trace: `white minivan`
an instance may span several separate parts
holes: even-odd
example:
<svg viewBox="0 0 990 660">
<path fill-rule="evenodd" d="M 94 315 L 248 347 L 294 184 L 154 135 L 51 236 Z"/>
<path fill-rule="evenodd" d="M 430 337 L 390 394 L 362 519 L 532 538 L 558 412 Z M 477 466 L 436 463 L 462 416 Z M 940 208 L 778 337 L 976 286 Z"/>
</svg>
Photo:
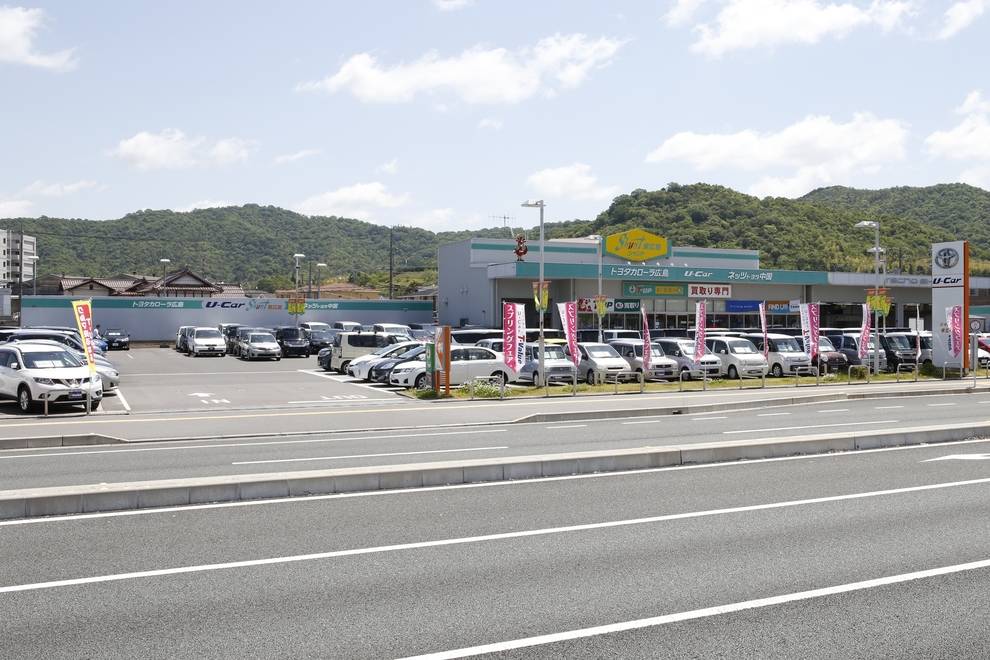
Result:
<svg viewBox="0 0 990 660">
<path fill-rule="evenodd" d="M 772 333 L 767 335 L 768 352 L 766 356 L 769 364 L 769 373 L 776 378 L 788 375 L 808 374 L 811 366 L 811 356 L 804 351 L 801 344 L 797 338 L 793 336 Z M 756 347 L 758 351 L 763 352 L 763 334 L 748 334 L 743 337 L 750 340 Z"/>
<path fill-rule="evenodd" d="M 760 377 L 766 375 L 769 367 L 767 361 L 762 354 L 750 340 L 741 337 L 723 336 L 706 337 L 706 346 L 721 360 L 720 369 L 720 375 L 733 379 L 744 377 Z"/>
<path fill-rule="evenodd" d="M 408 336 L 385 333 L 358 332 L 341 332 L 335 336 L 330 351 L 328 359 L 320 364 L 326 370 L 334 370 L 346 375 L 349 364 L 353 359 L 370 353 L 378 348 L 408 340 Z"/>
</svg>

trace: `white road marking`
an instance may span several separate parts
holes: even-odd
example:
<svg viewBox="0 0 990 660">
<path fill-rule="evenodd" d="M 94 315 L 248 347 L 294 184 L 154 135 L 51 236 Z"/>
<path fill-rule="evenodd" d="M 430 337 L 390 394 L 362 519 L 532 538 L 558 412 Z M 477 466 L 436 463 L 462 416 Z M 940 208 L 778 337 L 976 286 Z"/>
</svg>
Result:
<svg viewBox="0 0 990 660">
<path fill-rule="evenodd" d="M 370 491 L 226 502 L 104 512 L 6 520 L 0 520 L 0 527 L 22 525 L 81 522 L 92 519 L 132 516 L 154 515 L 166 513 L 185 513 L 203 510 L 242 507 L 282 505 L 330 500 L 369 497 L 410 496 L 441 491 L 486 488 L 537 486 L 552 482 L 588 479 L 598 479 L 640 476 L 671 471 L 722 469 L 730 469 L 777 462 L 842 458 L 853 458 L 868 454 L 933 449 L 931 445 L 908 445 L 822 454 L 801 455 L 749 460 L 736 462 L 697 464 L 601 473 L 584 474 L 493 482 L 484 482 L 405 489 Z M 975 439 L 945 443 L 941 446 L 948 446 L 990 443 L 990 439 Z"/>
<path fill-rule="evenodd" d="M 986 568 L 990 567 L 990 559 L 977 561 L 821 588 L 659 616 L 513 640 L 408 657 L 404 660 L 450 660 L 484 654 L 500 653 L 516 649 L 534 647 L 566 641 L 658 626 L 710 617 L 864 590 Z"/>
<path fill-rule="evenodd" d="M 383 435 L 359 437 L 340 437 L 312 439 L 215 444 L 177 446 L 131 447 L 124 449 L 103 449 L 87 451 L 66 451 L 47 453 L 15 454 L 7 455 L 0 452 L 0 460 L 56 457 L 95 454 L 165 451 L 173 451 L 209 449 L 298 444 L 329 443 L 334 442 L 397 439 L 416 438 L 459 435 L 470 435 L 500 433 L 504 433 L 507 429 L 474 429 L 467 431 L 440 432 L 432 433 Z"/>
<path fill-rule="evenodd" d="M 214 372 L 179 372 L 157 373 L 130 373 L 126 374 L 128 378 L 139 377 L 150 377 L 155 378 L 173 376 L 201 376 L 212 375 L 237 376 L 251 374 L 263 374 L 270 375 L 273 373 L 292 373 L 277 370 L 267 371 L 262 371 L 236 371 Z"/>
<path fill-rule="evenodd" d="M 779 412 L 775 413 L 765 413 L 755 415 L 758 417 L 763 417 L 782 416 L 789 415 L 792 413 L 786 412 Z"/>
<path fill-rule="evenodd" d="M 713 420 L 728 419 L 728 416 L 708 416 L 706 417 L 696 417 L 695 419 L 698 421 Z"/>
<path fill-rule="evenodd" d="M 905 407 L 903 406 L 878 406 L 874 408 L 876 409 L 874 410 L 884 410 L 897 409 L 901 409 Z"/>
<path fill-rule="evenodd" d="M 119 400 L 125 411 L 129 413 L 131 409 L 119 385 L 116 391 L 116 396 L 118 400 Z"/>
<path fill-rule="evenodd" d="M 990 477 L 965 481 L 949 482 L 884 490 L 727 508 L 661 515 L 657 516 L 498 533 L 483 535 L 369 547 L 212 564 L 197 565 L 68 579 L 37 583 L 5 586 L 0 587 L 0 594 L 154 577 L 269 565 L 274 565 L 352 556 L 379 554 L 398 551 L 451 546 L 523 538 L 549 536 L 559 534 L 626 527 L 689 519 L 694 519 L 845 501 L 869 499 L 879 497 L 986 484 L 990 483 Z"/>
<path fill-rule="evenodd" d="M 868 421 L 844 423 L 810 425 L 802 426 L 780 427 L 772 428 L 723 431 L 722 434 L 738 434 L 762 432 L 769 432 L 795 430 L 856 426 L 865 425 L 888 424 L 897 423 L 898 420 L 879 420 L 875 421 Z"/>
<path fill-rule="evenodd" d="M 232 462 L 231 465 L 245 465 L 302 462 L 340 460 L 362 458 L 370 458 L 404 456 L 449 453 L 471 452 L 508 449 L 508 446 L 489 446 L 491 447 L 468 448 L 403 452 L 371 454 L 316 457 L 246 461 Z"/>
<path fill-rule="evenodd" d="M 844 412 L 848 412 L 849 409 L 828 409 L 826 410 L 822 410 L 814 411 L 821 414 L 829 413 Z"/>
<path fill-rule="evenodd" d="M 553 426 L 547 426 L 545 430 L 560 430 L 565 429 L 584 428 L 588 426 L 587 424 L 575 424 L 577 425 Z"/>
<path fill-rule="evenodd" d="M 954 403 L 937 403 L 935 404 L 927 404 L 928 407 L 939 407 L 954 406 L 958 404 Z"/>
<path fill-rule="evenodd" d="M 363 400 L 367 399 L 367 395 L 357 394 L 352 394 L 350 395 L 339 395 L 329 396 L 321 395 L 321 398 L 317 400 L 310 400 L 288 401 L 287 404 L 312 404 L 325 403 L 329 401 L 352 400 Z"/>
<path fill-rule="evenodd" d="M 190 393 L 186 396 L 194 397 L 198 397 L 202 398 L 209 397 L 213 396 L 213 393 L 197 392 L 193 392 L 195 393 Z"/>
<path fill-rule="evenodd" d="M 643 420 L 639 420 L 623 422 L 620 424 L 625 425 L 647 424 L 650 423 L 656 423 L 659 421 L 656 419 L 647 419 Z"/>
<path fill-rule="evenodd" d="M 132 356 L 129 352 L 125 354 L 128 358 L 133 360 L 134 359 L 133 354 Z"/>
<path fill-rule="evenodd" d="M 954 455 L 948 455 L 925 460 L 920 462 L 929 462 L 947 460 L 986 460 L 990 459 L 990 454 L 956 454 Z"/>
</svg>

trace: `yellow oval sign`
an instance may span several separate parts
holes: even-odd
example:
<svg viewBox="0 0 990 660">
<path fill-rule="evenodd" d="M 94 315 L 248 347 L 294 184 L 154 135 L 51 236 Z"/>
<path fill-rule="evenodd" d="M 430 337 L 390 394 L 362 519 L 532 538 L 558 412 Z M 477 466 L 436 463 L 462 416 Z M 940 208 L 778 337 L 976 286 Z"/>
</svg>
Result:
<svg viewBox="0 0 990 660">
<path fill-rule="evenodd" d="M 653 234 L 642 229 L 634 229 L 607 236 L 605 242 L 605 251 L 626 260 L 639 262 L 669 256 L 669 244 L 666 238 Z"/>
</svg>

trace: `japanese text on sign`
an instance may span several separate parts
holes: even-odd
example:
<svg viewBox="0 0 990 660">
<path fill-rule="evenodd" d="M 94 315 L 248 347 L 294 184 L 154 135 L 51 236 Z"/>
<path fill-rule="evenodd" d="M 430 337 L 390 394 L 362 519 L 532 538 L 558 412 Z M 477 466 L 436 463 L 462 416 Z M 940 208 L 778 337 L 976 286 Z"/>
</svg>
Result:
<svg viewBox="0 0 990 660">
<path fill-rule="evenodd" d="M 688 284 L 688 296 L 694 298 L 731 298 L 731 285 L 716 285 L 694 284 Z"/>
</svg>

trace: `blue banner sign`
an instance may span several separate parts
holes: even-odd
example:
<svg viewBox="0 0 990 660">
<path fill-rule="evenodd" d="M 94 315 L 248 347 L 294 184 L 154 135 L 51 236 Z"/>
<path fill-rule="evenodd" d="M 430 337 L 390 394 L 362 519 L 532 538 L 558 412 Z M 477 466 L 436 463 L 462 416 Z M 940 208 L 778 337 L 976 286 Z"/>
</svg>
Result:
<svg viewBox="0 0 990 660">
<path fill-rule="evenodd" d="M 755 300 L 726 300 L 726 313 L 754 313 L 759 311 L 759 306 L 761 301 Z"/>
</svg>

